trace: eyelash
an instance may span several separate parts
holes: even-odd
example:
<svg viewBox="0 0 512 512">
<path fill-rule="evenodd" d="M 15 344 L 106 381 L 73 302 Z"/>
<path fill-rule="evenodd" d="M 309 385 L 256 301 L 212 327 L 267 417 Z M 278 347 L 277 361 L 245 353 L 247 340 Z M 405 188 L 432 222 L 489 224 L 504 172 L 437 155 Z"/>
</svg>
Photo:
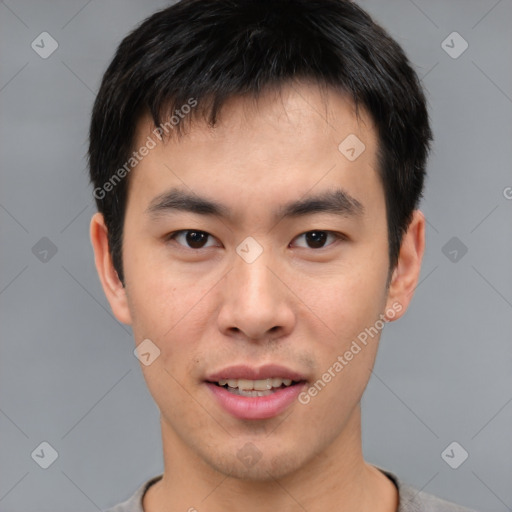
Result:
<svg viewBox="0 0 512 512">
<path fill-rule="evenodd" d="M 319 248 L 299 247 L 303 249 L 305 248 L 317 251 L 327 248 L 331 246 L 337 241 L 347 241 L 347 236 L 342 233 L 326 230 L 314 229 L 316 230 L 309 230 L 298 235 L 294 240 L 299 237 L 306 235 L 310 233 L 326 233 L 335 238 L 335 242 Z M 208 233 L 202 230 L 188 229 L 183 230 L 179 230 L 171 233 L 166 236 L 165 239 L 168 242 L 175 241 L 176 237 L 181 234 L 185 234 L 191 232 L 204 234 L 213 237 Z M 179 246 L 186 250 L 189 249 L 193 251 L 198 252 L 203 249 L 207 249 L 211 247 L 202 247 L 198 249 L 188 247 L 178 243 Z"/>
</svg>

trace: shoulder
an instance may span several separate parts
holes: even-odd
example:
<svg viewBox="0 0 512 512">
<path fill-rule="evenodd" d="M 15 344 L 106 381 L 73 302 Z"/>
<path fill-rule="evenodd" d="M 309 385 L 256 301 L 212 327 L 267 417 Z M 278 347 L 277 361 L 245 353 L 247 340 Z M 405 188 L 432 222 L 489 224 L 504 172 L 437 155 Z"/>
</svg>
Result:
<svg viewBox="0 0 512 512">
<path fill-rule="evenodd" d="M 440 498 L 431 494 L 418 490 L 405 482 L 389 471 L 378 468 L 383 472 L 394 482 L 398 489 L 399 495 L 399 503 L 398 512 L 476 512 L 475 510 L 467 508 L 449 501 Z"/>
<path fill-rule="evenodd" d="M 129 499 L 112 507 L 104 512 L 144 512 L 142 505 L 142 499 L 145 493 L 150 486 L 155 483 L 161 479 L 163 475 L 159 475 L 152 478 L 142 484 Z"/>
</svg>

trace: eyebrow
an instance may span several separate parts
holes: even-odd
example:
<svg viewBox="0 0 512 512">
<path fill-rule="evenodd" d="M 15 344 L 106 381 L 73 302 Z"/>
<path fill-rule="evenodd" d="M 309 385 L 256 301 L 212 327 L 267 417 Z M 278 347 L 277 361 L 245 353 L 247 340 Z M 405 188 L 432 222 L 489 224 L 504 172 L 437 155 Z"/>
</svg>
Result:
<svg viewBox="0 0 512 512">
<path fill-rule="evenodd" d="M 275 220 L 286 218 L 296 218 L 318 213 L 328 213 L 346 217 L 361 217 L 365 210 L 362 203 L 341 188 L 331 189 L 287 203 L 275 210 L 273 215 Z M 149 216 L 155 218 L 176 211 L 183 211 L 203 215 L 228 219 L 232 218 L 232 212 L 228 207 L 220 203 L 180 188 L 174 188 L 154 198 L 150 203 L 145 212 Z"/>
</svg>

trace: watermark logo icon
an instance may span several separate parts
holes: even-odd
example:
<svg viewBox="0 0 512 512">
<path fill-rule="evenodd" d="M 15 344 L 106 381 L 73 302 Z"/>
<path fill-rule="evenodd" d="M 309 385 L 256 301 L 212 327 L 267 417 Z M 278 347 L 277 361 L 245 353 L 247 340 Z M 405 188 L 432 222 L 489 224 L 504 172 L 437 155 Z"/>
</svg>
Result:
<svg viewBox="0 0 512 512">
<path fill-rule="evenodd" d="M 57 247 L 50 239 L 46 237 L 42 237 L 32 248 L 32 253 L 43 263 L 47 263 L 57 252 Z"/>
<path fill-rule="evenodd" d="M 43 469 L 49 468 L 55 461 L 58 457 L 58 453 L 47 441 L 43 441 L 35 448 L 31 454 L 32 459 Z"/>
<path fill-rule="evenodd" d="M 457 469 L 459 467 L 465 462 L 469 455 L 467 451 L 458 443 L 458 442 L 454 441 L 445 448 L 441 454 L 441 458 L 453 469 Z"/>
<path fill-rule="evenodd" d="M 338 149 L 349 161 L 353 162 L 365 151 L 366 147 L 364 143 L 354 134 L 350 134 L 339 144 Z"/>
<path fill-rule="evenodd" d="M 442 253 L 453 263 L 458 263 L 465 255 L 468 252 L 468 248 L 459 238 L 454 236 L 442 247 Z"/>
<path fill-rule="evenodd" d="M 467 49 L 469 45 L 468 43 L 458 32 L 454 31 L 446 37 L 441 44 L 442 49 L 453 59 L 459 58 Z"/>
<path fill-rule="evenodd" d="M 252 468 L 262 457 L 262 453 L 253 443 L 247 442 L 243 447 L 239 449 L 237 453 L 237 458 L 248 468 Z"/>
<path fill-rule="evenodd" d="M 160 350 L 156 344 L 149 339 L 145 339 L 135 348 L 134 353 L 135 357 L 144 365 L 147 366 L 151 365 L 160 355 Z"/>
<path fill-rule="evenodd" d="M 47 32 L 45 31 L 40 34 L 32 41 L 31 46 L 32 48 L 41 58 L 46 59 L 50 57 L 58 48 L 58 42 Z"/>
<path fill-rule="evenodd" d="M 236 250 L 237 254 L 249 264 L 255 261 L 263 252 L 263 248 L 253 237 L 249 236 L 242 241 L 237 247 Z"/>
</svg>

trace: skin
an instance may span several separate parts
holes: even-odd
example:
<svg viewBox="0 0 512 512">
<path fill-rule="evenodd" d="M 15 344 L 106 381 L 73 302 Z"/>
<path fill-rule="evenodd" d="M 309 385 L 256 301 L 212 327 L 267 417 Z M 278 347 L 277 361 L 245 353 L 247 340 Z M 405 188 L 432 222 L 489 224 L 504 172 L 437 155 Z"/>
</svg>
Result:
<svg viewBox="0 0 512 512">
<path fill-rule="evenodd" d="M 197 119 L 183 138 L 159 143 L 131 173 L 125 222 L 123 253 L 125 288 L 118 279 L 108 249 L 107 232 L 101 213 L 93 215 L 90 231 L 97 271 L 116 319 L 132 326 L 136 344 L 149 337 L 161 351 L 160 355 L 150 366 L 141 366 L 147 385 L 160 410 L 165 469 L 163 479 L 148 490 L 143 501 L 145 512 L 162 512 L 195 509 L 208 512 L 278 510 L 283 512 L 337 510 L 396 511 L 398 503 L 397 490 L 386 476 L 362 458 L 360 399 L 369 380 L 377 351 L 379 335 L 372 339 L 306 406 L 296 401 L 278 417 L 261 420 L 240 420 L 225 412 L 212 398 L 203 381 L 208 374 L 234 364 L 257 366 L 274 362 L 304 374 L 310 384 L 316 382 L 361 333 L 398 304 L 402 310 L 387 320 L 396 320 L 406 311 L 418 280 L 424 248 L 425 216 L 415 210 L 389 284 L 388 238 L 383 187 L 376 170 L 377 135 L 369 117 L 363 111 L 358 121 L 351 100 L 332 90 L 320 90 L 314 83 L 284 85 L 280 95 L 268 90 L 258 100 L 233 98 L 225 105 L 215 129 Z M 271 214 L 281 204 L 339 186 L 364 205 L 364 215 L 352 218 L 323 213 L 276 221 Z M 176 185 L 227 205 L 233 212 L 232 219 L 219 219 L 188 212 L 168 212 L 153 220 L 145 211 L 155 197 Z M 171 232 L 189 229 L 210 233 L 203 249 L 191 249 L 184 236 L 172 241 L 165 239 Z M 365 143 L 366 150 L 352 163 L 337 148 L 350 133 Z M 236 253 L 236 247 L 251 235 L 264 250 L 250 265 Z M 323 248 L 316 248 L 303 234 L 316 229 L 345 234 L 346 240 L 327 238 Z M 260 461 L 247 468 L 236 455 L 249 442 L 261 453 Z M 146 116 L 139 123 L 136 147 L 142 145 L 154 127 Z"/>
</svg>

